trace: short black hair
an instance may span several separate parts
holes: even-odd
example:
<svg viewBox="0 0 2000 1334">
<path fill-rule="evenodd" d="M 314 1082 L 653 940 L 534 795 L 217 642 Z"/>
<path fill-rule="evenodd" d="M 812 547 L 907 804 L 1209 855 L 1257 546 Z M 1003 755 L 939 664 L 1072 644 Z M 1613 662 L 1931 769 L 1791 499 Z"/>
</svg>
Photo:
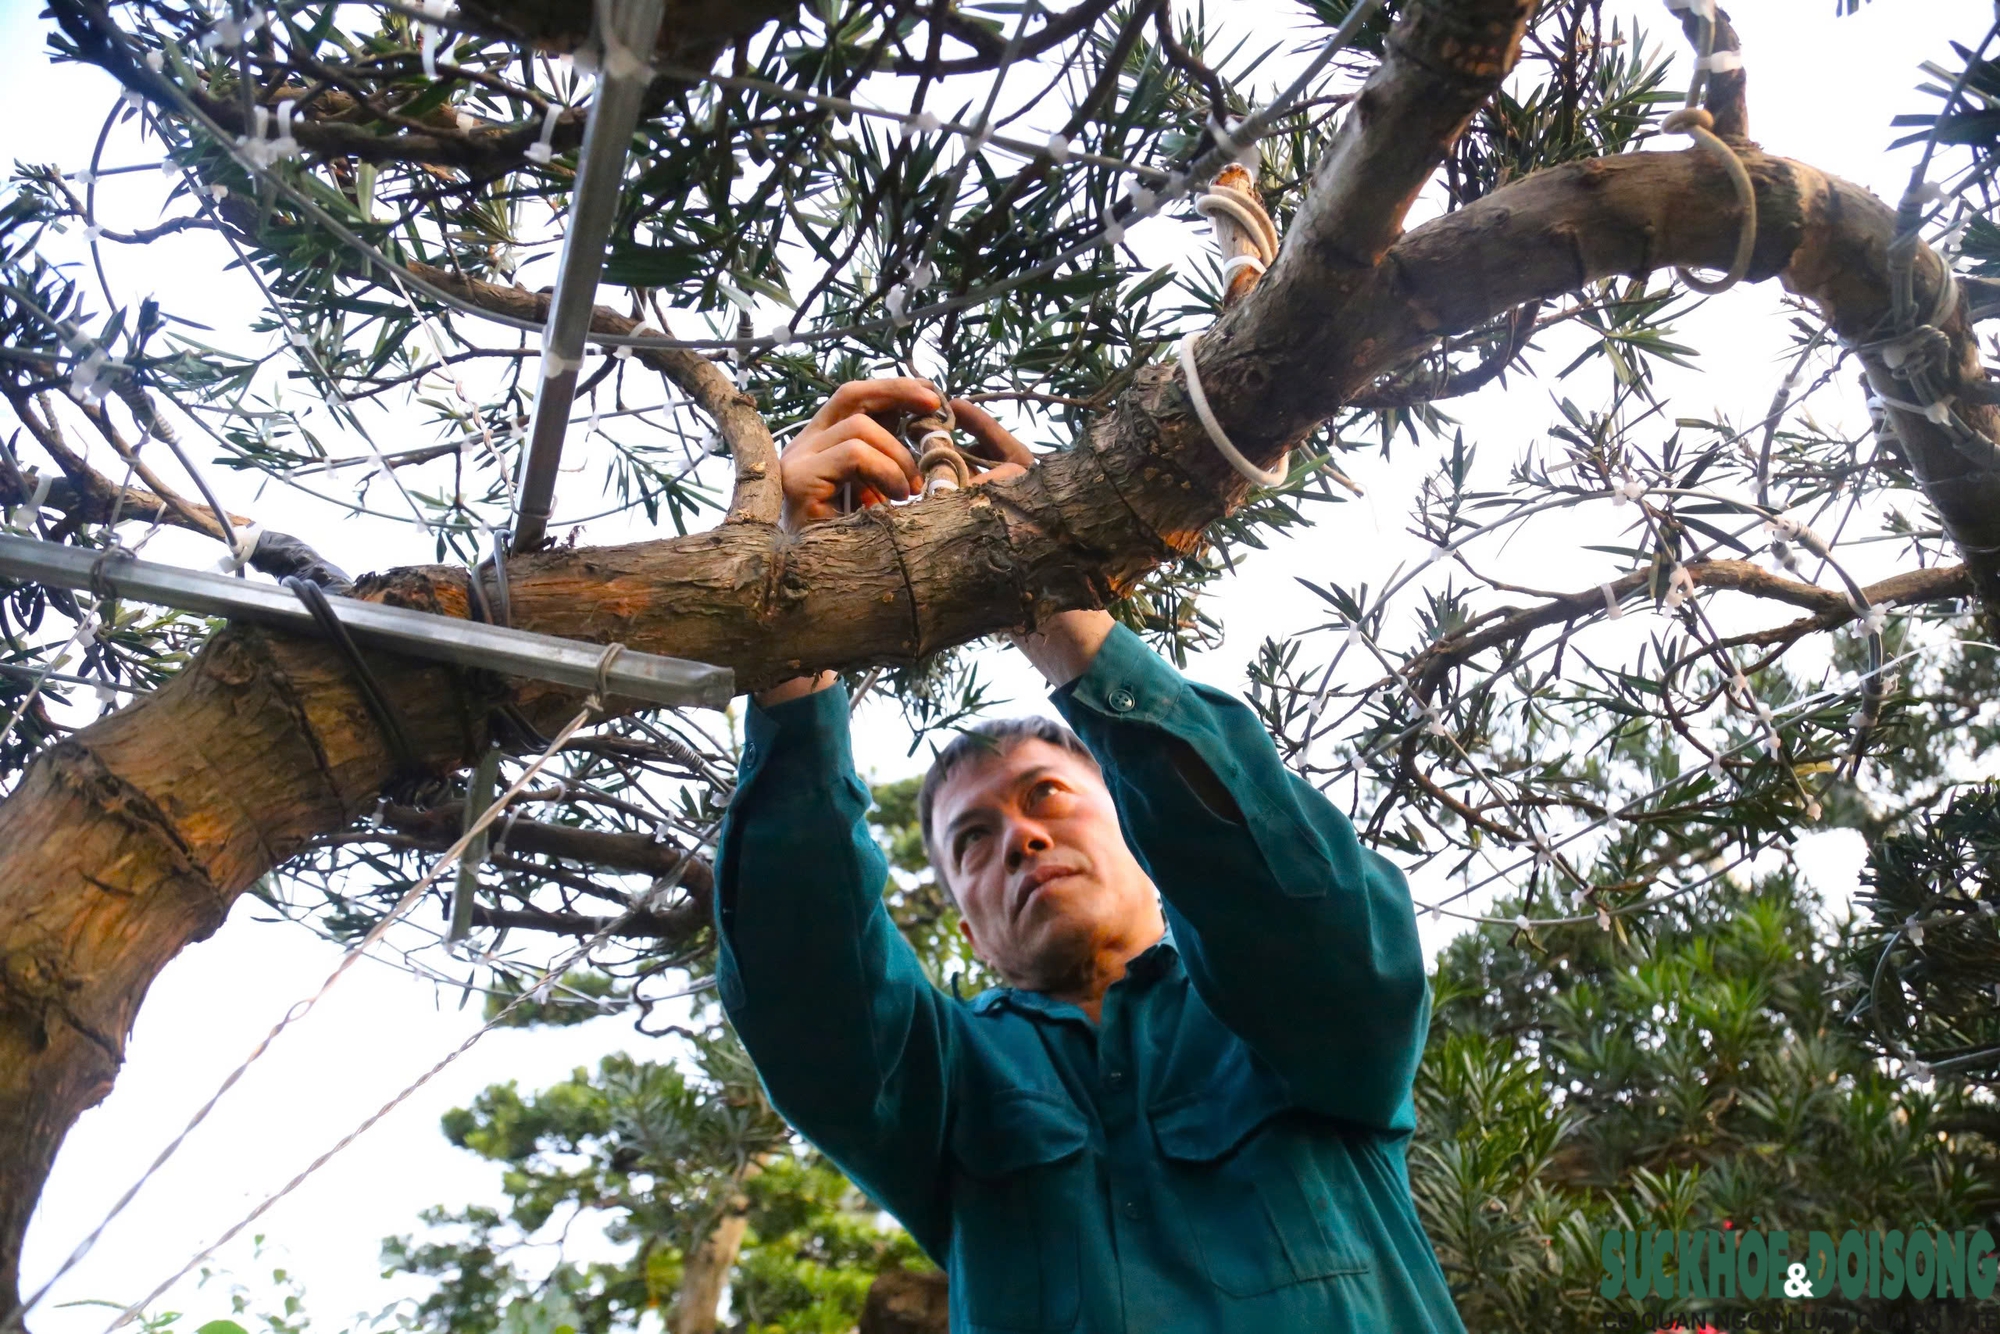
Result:
<svg viewBox="0 0 2000 1334">
<path fill-rule="evenodd" d="M 957 902 L 932 840 L 934 802 L 939 789 L 952 773 L 970 760 L 1002 756 L 1026 741 L 1041 741 L 1082 758 L 1095 770 L 1100 770 L 1095 757 L 1075 732 L 1060 722 L 1040 715 L 983 721 L 960 731 L 936 756 L 918 791 L 917 808 L 922 841 L 941 882 Z"/>
</svg>

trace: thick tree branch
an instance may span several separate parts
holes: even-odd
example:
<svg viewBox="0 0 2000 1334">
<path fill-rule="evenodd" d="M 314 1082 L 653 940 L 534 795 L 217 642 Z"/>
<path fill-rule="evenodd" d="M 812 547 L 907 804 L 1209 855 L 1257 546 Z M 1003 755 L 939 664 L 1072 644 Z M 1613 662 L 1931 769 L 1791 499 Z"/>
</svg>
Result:
<svg viewBox="0 0 2000 1334">
<path fill-rule="evenodd" d="M 1310 191 L 1292 223 L 1277 261 L 1249 299 L 1239 304 L 1203 342 L 1198 367 L 1204 383 L 1239 378 L 1246 387 L 1273 388 L 1285 364 L 1337 365 L 1320 354 L 1302 359 L 1257 336 L 1287 328 L 1292 336 L 1335 309 L 1352 306 L 1352 295 L 1375 279 L 1409 209 L 1469 122 L 1516 61 L 1534 0 L 1461 0 L 1454 4 L 1409 5 L 1389 35 L 1384 60 L 1362 88 L 1314 170 Z M 1218 418 L 1237 446 L 1255 463 L 1268 464 L 1339 405 L 1326 406 L 1311 422 L 1276 419 L 1258 409 L 1261 391 L 1237 399 L 1250 412 L 1240 418 L 1217 408 Z M 1360 387 L 1343 377 L 1342 399 Z"/>
</svg>

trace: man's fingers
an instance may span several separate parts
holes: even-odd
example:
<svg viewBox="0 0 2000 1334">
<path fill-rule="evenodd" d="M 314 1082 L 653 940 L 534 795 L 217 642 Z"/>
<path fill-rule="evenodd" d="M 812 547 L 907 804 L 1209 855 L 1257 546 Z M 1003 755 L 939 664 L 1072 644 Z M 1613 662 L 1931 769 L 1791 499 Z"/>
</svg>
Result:
<svg viewBox="0 0 2000 1334">
<path fill-rule="evenodd" d="M 907 475 L 897 463 L 870 443 L 855 439 L 849 439 L 821 453 L 826 469 L 820 475 L 831 481 L 837 491 L 840 484 L 849 481 L 862 482 L 894 500 L 906 499 L 912 494 L 914 469 Z"/>
<path fill-rule="evenodd" d="M 926 381 L 909 378 L 887 377 L 844 383 L 822 407 L 808 426 L 808 431 L 821 429 L 852 415 L 893 411 L 933 412 L 942 410 L 939 395 Z"/>
<path fill-rule="evenodd" d="M 915 458 L 907 447 L 878 422 L 864 414 L 856 414 L 837 421 L 824 429 L 800 436 L 786 452 L 788 456 L 797 453 L 793 466 L 822 467 L 816 457 L 830 453 L 851 441 L 859 441 L 880 452 L 900 470 L 912 485 L 919 481 Z"/>
<path fill-rule="evenodd" d="M 983 448 L 977 451 L 985 458 L 1019 465 L 1023 468 L 1033 466 L 1036 460 L 1032 452 L 979 406 L 963 399 L 953 399 L 951 405 L 957 425 L 965 429 Z"/>
</svg>

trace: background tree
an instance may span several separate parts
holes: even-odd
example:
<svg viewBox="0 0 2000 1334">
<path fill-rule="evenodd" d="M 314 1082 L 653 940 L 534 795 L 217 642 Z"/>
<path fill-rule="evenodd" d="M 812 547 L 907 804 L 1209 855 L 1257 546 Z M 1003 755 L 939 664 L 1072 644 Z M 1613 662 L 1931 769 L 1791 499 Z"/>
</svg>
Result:
<svg viewBox="0 0 2000 1334">
<path fill-rule="evenodd" d="M 1580 926 L 1622 941 L 1664 905 L 1709 894 L 1721 868 L 1778 861 L 1797 830 L 1833 819 L 1882 834 L 1977 770 L 1993 661 L 1978 627 L 2000 610 L 2000 426 L 1972 331 L 1988 290 L 1952 268 L 1991 207 L 1984 157 L 1936 143 L 1988 98 L 1983 52 L 1962 56 L 1902 209 L 1753 145 L 1733 30 L 1686 17 L 1705 64 L 1681 114 L 1668 48 L 1589 0 L 1461 0 L 1373 12 L 1330 0 L 1304 10 L 1354 39 L 1278 97 L 1264 47 L 1163 3 L 995 11 L 893 2 L 667 7 L 592 337 L 639 340 L 586 368 L 568 457 L 598 484 L 598 527 L 673 524 L 682 537 L 510 553 L 467 575 L 508 515 L 546 302 L 535 267 L 563 228 L 593 61 L 587 4 L 468 3 L 454 13 L 310 3 L 213 11 L 168 0 L 52 0 L 51 42 L 127 87 L 101 142 L 171 160 L 169 216 L 139 231 L 104 230 L 96 212 L 127 164 L 100 151 L 87 180 L 25 163 L 0 217 L 0 388 L 17 423 L 5 465 L 21 531 L 102 551 L 171 529 L 225 544 L 229 565 L 346 586 L 309 545 L 339 517 L 446 561 L 368 576 L 354 594 L 725 664 L 745 689 L 819 665 L 901 700 L 917 727 L 950 725 L 983 700 L 965 644 L 1061 607 L 1107 603 L 1177 656 L 1213 642 L 1216 594 L 1239 559 L 1343 504 L 1342 456 L 1367 447 L 1437 462 L 1408 501 L 1417 560 L 1376 589 L 1304 572 L 1325 619 L 1262 648 L 1254 697 L 1291 763 L 1349 809 L 1369 840 L 1420 873 L 1467 872 L 1440 912 L 1493 883 L 1516 885 L 1523 942 Z M 564 692 L 371 656 L 378 722 L 349 663 L 319 643 L 18 583 L 7 598 L 12 793 L 0 810 L 0 1305 L 9 1306 L 21 1228 L 64 1129 L 104 1090 L 151 976 L 247 890 L 347 941 L 380 927 L 479 798 L 459 773 L 496 745 L 505 779 L 577 705 Z M 712 718 L 622 709 L 567 743 L 451 893 L 399 935 L 411 963 L 536 1006 L 556 996 L 631 1008 L 657 1032 L 706 976 L 707 842 L 731 785 L 732 738 Z M 910 368 L 991 404 L 1048 453 L 1029 477 L 783 535 L 774 528 L 774 440 L 846 377 Z M 1797 301 L 1772 399 L 1713 411 L 1667 400 L 1674 323 L 1701 292 L 1776 276 Z M 219 336 L 45 253 L 80 223 L 85 247 L 203 243 L 257 286 L 266 316 L 248 341 Z M 1155 263 L 1146 236 L 1255 133 L 1256 190 L 1287 239 L 1264 277 Z M 257 475 L 292 538 L 252 531 L 201 483 L 220 466 Z M 1545 430 L 1524 430 L 1525 396 L 1483 442 L 1471 395 L 1555 390 Z M 1284 483 L 1253 491 L 1210 443 L 1183 359 L 1229 440 Z M 1870 426 L 1839 427 L 1859 377 L 1875 402 Z M 609 989 L 560 991 L 587 954 Z M 1508 546 L 1520 532 L 1552 534 L 1536 563 Z M 91 687 L 137 702 L 92 721 Z"/>
<path fill-rule="evenodd" d="M 905 1231 L 883 1226 L 873 1205 L 836 1168 L 794 1139 L 769 1107 L 744 1053 L 725 1026 L 676 1033 L 691 1044 L 694 1079 L 678 1066 L 615 1056 L 557 1086 L 524 1098 L 512 1083 L 490 1087 L 468 1108 L 452 1111 L 442 1126 L 447 1140 L 502 1165 L 510 1209 L 431 1210 L 424 1239 L 390 1238 L 383 1252 L 389 1269 L 437 1277 L 437 1288 L 406 1320 L 433 1334 L 495 1334 L 516 1305 L 540 1312 L 560 1293 L 560 1318 L 584 1334 L 633 1329 L 647 1310 L 659 1309 L 673 1334 L 706 1334 L 717 1327 L 717 1308 L 726 1284 L 734 1327 L 764 1334 L 843 1334 L 853 1328 L 877 1279 L 888 1273 L 885 1300 L 905 1275 L 937 1275 Z M 892 913 L 935 977 L 949 985 L 983 985 L 922 851 L 914 803 L 916 782 L 878 786 L 875 832 L 893 866 L 885 891 Z M 563 1259 L 522 1272 L 507 1257 L 561 1218 L 566 1232 L 603 1233 L 630 1253 L 620 1263 L 580 1266 Z M 514 1010 L 508 1023 L 564 1023 L 597 1016 L 599 1008 L 552 997 Z M 569 979 L 585 992 L 610 992 L 592 977 Z M 901 1334 L 893 1325 L 874 1324 L 868 1334 Z"/>
<path fill-rule="evenodd" d="M 1888 1074 L 1852 1020 L 1845 960 L 1857 923 L 1815 921 L 1823 908 L 1788 875 L 1780 874 L 1669 903 L 1623 939 L 1583 925 L 1552 929 L 1535 948 L 1507 928 L 1485 925 L 1459 938 L 1441 955 L 1434 979 L 1438 1009 L 1417 1090 L 1421 1129 L 1410 1158 L 1415 1197 L 1470 1329 L 1584 1331 L 1641 1309 L 1693 1327 L 1699 1315 L 1758 1303 L 1603 1299 L 1599 1239 L 1607 1229 L 1827 1229 L 1834 1224 L 1887 1231 L 1927 1220 L 1941 1228 L 2000 1228 L 1990 1104 L 1957 1081 L 1904 1082 Z M 1850 1311 L 1869 1328 L 1976 1327 L 1972 1302 L 1845 1301 L 1836 1294 L 1815 1304 L 1816 1319 Z"/>
</svg>

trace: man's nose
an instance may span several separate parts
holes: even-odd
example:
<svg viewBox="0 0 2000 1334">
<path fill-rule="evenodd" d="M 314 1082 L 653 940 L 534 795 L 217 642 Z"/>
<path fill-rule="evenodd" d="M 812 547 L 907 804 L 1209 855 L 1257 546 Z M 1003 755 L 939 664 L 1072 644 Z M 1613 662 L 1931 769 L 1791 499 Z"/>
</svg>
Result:
<svg viewBox="0 0 2000 1334">
<path fill-rule="evenodd" d="M 1015 821 L 1009 825 L 1007 850 L 1007 869 L 1011 872 L 1018 869 L 1025 860 L 1049 850 L 1054 846 L 1052 840 L 1039 824 L 1026 821 Z"/>
</svg>

